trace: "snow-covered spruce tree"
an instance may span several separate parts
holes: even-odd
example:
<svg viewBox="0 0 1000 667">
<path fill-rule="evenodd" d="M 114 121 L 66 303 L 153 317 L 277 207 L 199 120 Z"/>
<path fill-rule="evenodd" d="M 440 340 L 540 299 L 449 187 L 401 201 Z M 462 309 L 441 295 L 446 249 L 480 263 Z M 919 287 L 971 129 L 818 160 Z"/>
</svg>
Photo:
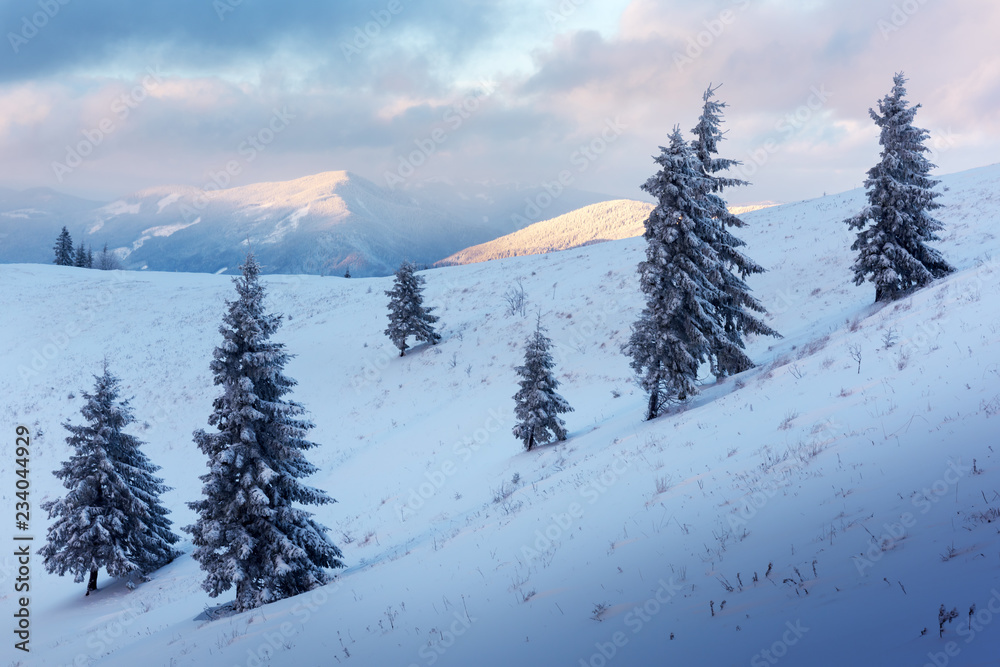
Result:
<svg viewBox="0 0 1000 667">
<path fill-rule="evenodd" d="M 703 109 L 697 125 L 692 131 L 695 136 L 691 143 L 692 149 L 710 183 L 709 191 L 704 196 L 704 205 L 718 227 L 716 238 L 708 240 L 728 270 L 722 272 L 723 283 L 720 288 L 724 298 L 713 305 L 724 318 L 724 328 L 732 344 L 713 350 L 711 355 L 712 371 L 719 378 L 751 369 L 754 365 L 744 353 L 733 354 L 729 351 L 744 349 L 743 334 L 748 333 L 760 335 L 779 336 L 777 332 L 752 315 L 750 311 L 765 312 L 764 307 L 750 295 L 750 290 L 744 281 L 748 275 L 762 273 L 766 270 L 736 249 L 747 244 L 726 230 L 730 227 L 743 227 L 746 223 L 730 212 L 722 193 L 725 188 L 748 185 L 748 181 L 714 175 L 740 165 L 739 161 L 717 157 L 719 142 L 725 137 L 720 129 L 723 112 L 727 104 L 713 99 L 718 88 L 710 85 L 703 95 Z"/>
<path fill-rule="evenodd" d="M 650 394 L 646 419 L 654 419 L 669 401 L 685 399 L 696 392 L 696 379 L 700 365 L 716 354 L 725 354 L 737 359 L 742 353 L 725 330 L 723 317 L 716 308 L 726 297 L 721 288 L 726 269 L 712 242 L 719 235 L 719 228 L 704 200 L 712 182 L 676 127 L 667 146 L 655 160 L 661 169 L 642 186 L 659 202 L 646 221 L 646 259 L 639 264 L 640 286 L 646 297 L 646 304 L 623 350 L 630 356 L 641 387 Z"/>
<path fill-rule="evenodd" d="M 70 234 L 64 225 L 53 248 L 55 256 L 53 261 L 56 265 L 63 266 L 74 266 L 74 249 Z"/>
<path fill-rule="evenodd" d="M 527 452 L 537 445 L 545 444 L 553 438 L 560 441 L 566 440 L 565 422 L 557 415 L 573 410 L 562 396 L 555 391 L 559 383 L 552 372 L 554 364 L 550 351 L 551 341 L 545 334 L 539 318 L 534 332 L 526 340 L 524 365 L 515 368 L 515 372 L 522 378 L 519 383 L 520 389 L 514 396 L 517 423 L 513 428 L 513 435 L 522 441 Z"/>
<path fill-rule="evenodd" d="M 68 490 L 66 497 L 41 504 L 56 521 L 49 528 L 46 543 L 40 550 L 46 569 L 60 575 L 71 572 L 78 583 L 89 575 L 86 595 L 97 589 L 98 570 L 104 566 L 110 576 L 118 577 L 149 572 L 167 563 L 180 553 L 171 546 L 180 539 L 170 531 L 171 522 L 158 497 L 170 489 L 154 474 L 160 468 L 151 463 L 140 448 L 143 443 L 122 429 L 135 421 L 128 400 L 119 400 L 119 379 L 110 372 L 105 361 L 103 374 L 97 378 L 93 394 L 83 393 L 86 403 L 81 412 L 87 421 L 84 425 L 63 424 L 71 435 L 66 439 L 76 453 L 54 473 Z"/>
<path fill-rule="evenodd" d="M 404 260 L 395 273 L 394 287 L 384 293 L 390 297 L 389 308 L 389 325 L 384 332 L 400 351 L 400 356 L 404 356 L 408 346 L 406 341 L 409 336 L 415 336 L 417 341 L 429 342 L 434 346 L 442 337 L 434 331 L 433 324 L 438 320 L 437 316 L 431 315 L 432 307 L 425 308 L 422 304 L 422 286 L 425 281 L 424 277 L 416 274 L 414 264 Z"/>
<path fill-rule="evenodd" d="M 313 424 L 303 417 L 304 406 L 285 397 L 296 383 L 282 373 L 290 356 L 283 344 L 269 341 L 280 325 L 280 317 L 264 311 L 265 290 L 259 281 L 259 266 L 251 253 L 241 267 L 242 275 L 234 278 L 238 298 L 230 302 L 220 330 L 224 341 L 215 350 L 211 368 L 222 393 L 214 401 L 209 421 L 216 432 L 195 431 L 194 440 L 208 459 L 209 472 L 202 477 L 204 498 L 188 505 L 199 514 L 196 523 L 183 529 L 191 533 L 196 547 L 193 555 L 207 575 L 201 586 L 213 597 L 236 586 L 235 611 L 242 611 L 311 590 L 330 581 L 325 568 L 343 567 L 341 550 L 326 537 L 327 530 L 296 504 L 318 505 L 336 502 L 323 491 L 304 485 L 298 480 L 317 471 L 302 452 L 317 445 L 304 439 Z"/>
<path fill-rule="evenodd" d="M 861 230 L 851 248 L 859 253 L 853 268 L 855 284 L 860 285 L 869 280 L 875 284 L 875 301 L 894 300 L 913 289 L 921 287 L 954 271 L 938 251 L 927 246 L 925 242 L 939 240 L 935 233 L 943 226 L 928 213 L 942 206 L 934 201 L 939 195 L 931 190 L 940 182 L 929 178 L 929 171 L 935 166 L 923 155 L 928 149 L 923 145 L 929 135 L 927 130 L 914 127 L 912 123 L 920 104 L 910 107 L 904 97 L 906 79 L 902 73 L 894 75 L 892 91 L 878 102 L 880 114 L 869 108 L 870 116 L 880 128 L 881 161 L 869 171 L 865 182 L 868 204 L 859 214 L 846 220 L 849 228 Z"/>
<path fill-rule="evenodd" d="M 85 268 L 87 267 L 87 251 L 82 241 L 77 247 L 75 252 L 73 265 L 76 267 Z"/>
</svg>

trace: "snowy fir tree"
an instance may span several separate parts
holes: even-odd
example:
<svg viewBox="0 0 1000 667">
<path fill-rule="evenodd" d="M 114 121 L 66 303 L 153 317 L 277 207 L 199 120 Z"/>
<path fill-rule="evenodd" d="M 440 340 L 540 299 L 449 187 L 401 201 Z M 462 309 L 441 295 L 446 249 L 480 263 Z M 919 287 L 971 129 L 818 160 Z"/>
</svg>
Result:
<svg viewBox="0 0 1000 667">
<path fill-rule="evenodd" d="M 53 248 L 55 256 L 53 262 L 60 266 L 73 266 L 75 257 L 74 253 L 74 249 L 70 234 L 64 225 Z"/>
<path fill-rule="evenodd" d="M 430 314 L 433 308 L 423 306 L 422 289 L 425 278 L 415 273 L 415 265 L 404 260 L 396 271 L 393 289 L 384 293 L 390 297 L 389 308 L 389 326 L 384 332 L 400 351 L 400 356 L 404 356 L 408 346 L 406 341 L 409 336 L 415 336 L 417 340 L 436 344 L 442 337 L 434 331 L 433 325 L 439 318 Z"/>
<path fill-rule="evenodd" d="M 76 453 L 54 473 L 69 491 L 65 497 L 40 505 L 56 521 L 49 527 L 46 544 L 39 550 L 47 570 L 61 575 L 70 572 L 78 583 L 88 575 L 87 595 L 97 588 L 98 571 L 103 566 L 111 577 L 121 577 L 147 573 L 168 562 L 180 553 L 171 546 L 179 540 L 170 530 L 171 521 L 166 518 L 168 511 L 160 504 L 159 496 L 170 489 L 154 473 L 160 468 L 150 462 L 140 448 L 143 443 L 123 429 L 135 421 L 128 400 L 120 400 L 119 379 L 110 372 L 105 361 L 103 374 L 97 378 L 93 394 L 83 393 L 86 403 L 81 412 L 88 423 L 81 425 L 63 424 L 71 434 L 66 440 Z"/>
<path fill-rule="evenodd" d="M 912 125 L 919 104 L 910 108 L 906 98 L 906 79 L 902 73 L 894 75 L 892 91 L 878 103 L 880 113 L 869 108 L 870 115 L 880 129 L 881 161 L 869 171 L 865 182 L 868 204 L 860 213 L 846 220 L 849 228 L 860 230 L 850 249 L 858 251 L 858 257 L 853 267 L 855 284 L 860 285 L 869 280 L 875 284 L 875 302 L 895 300 L 911 290 L 923 286 L 954 271 L 938 251 L 927 246 L 926 242 L 938 240 L 936 234 L 943 226 L 928 213 L 942 206 L 934 200 L 940 195 L 931 190 L 940 182 L 929 177 L 930 170 L 935 167 L 924 154 L 929 149 L 923 145 L 929 135 L 927 130 Z"/>
<path fill-rule="evenodd" d="M 711 185 L 704 196 L 704 206 L 719 228 L 714 239 L 707 239 L 727 269 L 721 275 L 723 282 L 721 286 L 722 299 L 713 305 L 724 318 L 724 327 L 729 340 L 727 344 L 712 351 L 711 360 L 713 373 L 719 378 L 747 370 L 754 366 L 745 354 L 731 354 L 730 350 L 742 350 L 744 346 L 743 335 L 747 333 L 774 336 L 780 335 L 749 312 L 765 312 L 763 306 L 753 297 L 744 281 L 749 275 L 762 273 L 766 270 L 736 249 L 747 244 L 726 230 L 730 227 L 743 227 L 746 223 L 730 212 L 722 193 L 725 188 L 748 185 L 747 181 L 715 175 L 742 164 L 735 160 L 717 157 L 719 143 L 724 137 L 721 128 L 723 111 L 728 104 L 713 99 L 718 88 L 710 85 L 703 95 L 703 109 L 697 125 L 692 131 L 695 136 L 691 143 L 692 149 Z"/>
<path fill-rule="evenodd" d="M 75 252 L 73 265 L 82 268 L 87 268 L 88 254 L 82 240 L 77 247 Z"/>
<path fill-rule="evenodd" d="M 675 127 L 668 149 L 661 147 L 661 154 L 655 159 L 661 170 L 643 185 L 643 189 L 659 201 L 647 219 L 644 237 L 647 241 L 646 259 L 639 264 L 640 286 L 646 297 L 646 304 L 624 348 L 639 379 L 639 384 L 649 395 L 646 419 L 654 419 L 671 400 L 683 400 L 696 392 L 696 380 L 700 364 L 711 360 L 713 354 L 751 364 L 725 329 L 725 315 L 717 309 L 725 300 L 726 268 L 713 243 L 722 233 L 704 197 L 713 185 L 690 146 Z"/>
<path fill-rule="evenodd" d="M 517 423 L 513 428 L 513 435 L 522 441 L 527 452 L 537 445 L 545 444 L 553 439 L 561 441 L 566 439 L 565 423 L 558 415 L 573 410 L 562 396 L 555 391 L 559 383 L 552 371 L 554 364 L 550 351 L 551 341 L 545 334 L 539 318 L 534 332 L 528 338 L 525 344 L 525 364 L 514 369 L 521 378 L 519 391 L 514 395 Z"/>
<path fill-rule="evenodd" d="M 234 278 L 238 299 L 228 302 L 221 329 L 224 341 L 214 352 L 211 369 L 222 392 L 215 400 L 209 420 L 215 432 L 195 431 L 194 440 L 208 459 L 209 472 L 202 477 L 204 498 L 188 504 L 199 515 L 196 523 L 183 529 L 191 533 L 196 547 L 193 555 L 207 575 L 202 586 L 213 598 L 236 586 L 235 611 L 242 611 L 305 592 L 330 581 L 325 568 L 344 567 L 341 550 L 326 537 L 327 530 L 297 505 L 318 505 L 336 502 L 323 491 L 304 485 L 298 480 L 317 471 L 303 453 L 317 445 L 304 438 L 314 424 L 304 418 L 305 407 L 285 397 L 296 383 L 282 373 L 290 355 L 281 344 L 269 340 L 279 327 L 281 317 L 266 312 L 264 305 L 265 290 L 259 281 L 260 268 L 251 253 L 241 267 L 242 275 Z"/>
</svg>

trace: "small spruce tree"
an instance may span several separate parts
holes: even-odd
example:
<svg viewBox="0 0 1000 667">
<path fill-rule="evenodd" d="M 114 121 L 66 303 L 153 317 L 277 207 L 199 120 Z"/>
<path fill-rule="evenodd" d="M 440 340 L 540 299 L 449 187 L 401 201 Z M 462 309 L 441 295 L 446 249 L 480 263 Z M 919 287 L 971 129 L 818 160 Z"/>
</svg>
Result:
<svg viewBox="0 0 1000 667">
<path fill-rule="evenodd" d="M 551 340 L 544 335 L 539 316 L 535 331 L 528 338 L 525 344 L 525 364 L 514 369 L 521 378 L 519 391 L 514 395 L 517 423 L 513 428 L 513 435 L 522 441 L 527 451 L 538 445 L 548 443 L 552 438 L 561 441 L 566 439 L 565 422 L 557 415 L 574 410 L 564 398 L 555 391 L 559 384 L 552 371 L 555 365 L 550 352 Z"/>
<path fill-rule="evenodd" d="M 147 573 L 170 561 L 180 553 L 171 546 L 180 539 L 170 531 L 171 522 L 158 497 L 170 489 L 154 474 L 159 468 L 150 462 L 140 448 L 143 443 L 123 429 L 135 421 L 128 399 L 120 400 L 119 379 L 110 372 L 105 361 L 103 374 L 96 378 L 94 394 L 82 393 L 86 403 L 82 409 L 86 425 L 63 424 L 70 433 L 67 441 L 75 453 L 54 473 L 69 491 L 66 496 L 40 505 L 55 521 L 48 529 L 46 544 L 39 551 L 47 571 L 62 575 L 69 571 L 78 583 L 88 576 L 87 595 L 96 590 L 99 569 L 104 566 L 110 576 L 119 577 Z"/>
<path fill-rule="evenodd" d="M 238 298 L 228 303 L 220 330 L 224 342 L 215 349 L 211 369 L 222 394 L 215 399 L 209 421 L 215 432 L 195 431 L 193 440 L 207 457 L 209 472 L 202 476 L 204 498 L 188 504 L 199 515 L 195 524 L 183 528 L 192 534 L 196 548 L 193 555 L 207 575 L 201 586 L 213 597 L 236 586 L 235 611 L 242 611 L 305 592 L 330 581 L 325 568 L 343 568 L 342 553 L 326 535 L 327 530 L 296 504 L 320 505 L 336 502 L 323 491 L 302 484 L 299 480 L 318 471 L 305 457 L 304 451 L 317 446 L 304 438 L 314 424 L 303 418 L 305 407 L 285 398 L 296 382 L 282 373 L 290 355 L 281 343 L 269 341 L 280 325 L 280 317 L 266 312 L 264 305 L 265 291 L 259 280 L 260 267 L 250 253 L 241 267 L 242 275 L 234 278 Z"/>
<path fill-rule="evenodd" d="M 53 261 L 56 265 L 63 266 L 74 266 L 74 248 L 72 240 L 67 228 L 63 226 L 61 231 L 53 248 L 55 256 Z"/>
<path fill-rule="evenodd" d="M 861 212 L 845 221 L 851 229 L 860 230 L 850 249 L 858 251 L 858 258 L 853 266 L 855 285 L 861 285 L 867 280 L 875 283 L 875 301 L 896 300 L 913 289 L 920 288 L 954 270 L 938 251 L 927 246 L 926 242 L 938 240 L 936 233 L 943 225 L 929 214 L 941 205 L 934 200 L 940 195 L 932 190 L 940 182 L 929 177 L 930 170 L 935 167 L 924 154 L 928 149 L 924 144 L 929 135 L 927 130 L 915 127 L 912 123 L 920 104 L 910 107 L 906 98 L 906 79 L 902 73 L 894 75 L 892 91 L 878 102 L 879 112 L 869 109 L 869 114 L 880 129 L 881 161 L 869 171 L 865 182 L 868 204 Z"/>
<path fill-rule="evenodd" d="M 438 321 L 437 316 L 431 315 L 432 307 L 424 308 L 422 293 L 425 278 L 415 273 L 415 265 L 405 260 L 396 271 L 393 288 L 385 293 L 389 298 L 389 325 L 384 332 L 400 351 L 400 357 L 405 356 L 405 350 L 409 347 L 406 341 L 409 336 L 415 336 L 416 340 L 427 342 L 433 345 L 441 340 L 441 336 L 435 332 L 433 324 Z"/>
<path fill-rule="evenodd" d="M 73 265 L 82 268 L 86 268 L 87 264 L 87 251 L 82 241 L 81 241 L 77 247 L 75 252 Z"/>
</svg>

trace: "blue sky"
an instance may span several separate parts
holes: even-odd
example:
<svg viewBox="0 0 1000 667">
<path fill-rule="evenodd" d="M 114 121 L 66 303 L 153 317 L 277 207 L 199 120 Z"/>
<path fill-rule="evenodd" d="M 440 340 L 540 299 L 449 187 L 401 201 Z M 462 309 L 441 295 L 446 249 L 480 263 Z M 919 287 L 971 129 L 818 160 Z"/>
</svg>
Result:
<svg viewBox="0 0 1000 667">
<path fill-rule="evenodd" d="M 727 193 L 731 203 L 810 198 L 859 186 L 878 155 L 877 131 L 867 112 L 889 90 L 894 71 L 907 73 L 910 101 L 923 103 L 916 122 L 932 132 L 933 159 L 945 173 L 997 162 L 1000 154 L 1000 53 L 994 38 L 1000 26 L 1000 6 L 991 0 L 798 0 L 574 0 L 305 2 L 297 0 L 183 0 L 130 3 L 107 0 L 3 1 L 0 13 L 6 43 L 0 46 L 0 184 L 16 188 L 41 186 L 105 200 L 150 186 L 174 183 L 201 185 L 230 168 L 232 184 L 290 179 L 322 171 L 348 169 L 383 185 L 433 178 L 489 180 L 533 184 L 555 181 L 562 170 L 572 170 L 574 186 L 618 197 L 642 197 L 639 187 L 655 170 L 651 159 L 676 123 L 685 131 L 695 125 L 705 87 L 722 84 L 716 96 L 729 104 L 721 155 L 746 162 L 742 173 L 754 185 Z"/>
</svg>

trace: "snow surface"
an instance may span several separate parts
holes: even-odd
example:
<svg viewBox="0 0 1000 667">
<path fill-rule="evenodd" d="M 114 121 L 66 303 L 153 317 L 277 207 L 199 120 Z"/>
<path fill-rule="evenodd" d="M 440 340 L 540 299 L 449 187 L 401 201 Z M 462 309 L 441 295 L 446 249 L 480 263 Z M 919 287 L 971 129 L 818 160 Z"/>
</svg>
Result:
<svg viewBox="0 0 1000 667">
<path fill-rule="evenodd" d="M 645 221 L 654 207 L 652 203 L 623 199 L 596 203 L 547 220 L 539 222 L 494 240 L 464 249 L 436 263 L 436 267 L 467 264 L 519 256 L 541 254 L 609 241 L 637 237 L 645 232 Z M 741 216 L 751 212 L 778 205 L 772 201 L 728 207 L 731 212 Z"/>
<path fill-rule="evenodd" d="M 46 574 L 37 557 L 31 564 L 31 656 L 13 650 L 8 628 L 2 654 L 10 665 L 771 665 L 994 665 L 1000 652 L 1000 441 L 1000 241 L 997 237 L 1000 166 L 945 177 L 943 253 L 960 271 L 901 302 L 873 307 L 873 289 L 851 284 L 851 235 L 842 221 L 864 203 L 861 190 L 745 215 L 747 253 L 770 270 L 750 282 L 784 340 L 751 340 L 748 351 L 760 366 L 717 385 L 710 379 L 692 403 L 652 422 L 642 422 L 645 399 L 619 350 L 641 305 L 635 268 L 643 253 L 642 239 L 426 272 L 425 304 L 438 306 L 443 342 L 416 347 L 402 359 L 384 334 L 387 279 L 266 276 L 270 307 L 287 317 L 277 336 L 296 356 L 285 368 L 316 425 L 310 459 L 322 469 L 308 481 L 340 501 L 314 510 L 343 550 L 348 567 L 327 587 L 239 615 L 209 621 L 204 611 L 230 598 L 209 599 L 185 533 L 182 556 L 132 591 L 102 573 L 97 594 L 84 598 L 85 585 Z M 32 533 L 41 541 L 49 522 L 37 506 L 65 491 L 49 472 L 68 456 L 61 421 L 80 422 L 81 390 L 89 390 L 106 354 L 133 403 L 145 450 L 173 490 L 163 496 L 177 528 L 195 518 L 184 502 L 197 498 L 205 463 L 190 435 L 205 424 L 216 392 L 208 366 L 232 282 L 222 275 L 90 271 L 42 265 L 3 265 L 0 305 L 8 323 L 0 340 L 0 389 L 8 442 L 19 422 L 32 428 Z M 515 373 L 537 310 L 552 339 L 561 393 L 576 410 L 566 415 L 569 441 L 526 453 L 511 434 Z M 502 292 L 520 277 L 527 292 L 529 317 L 505 317 Z M 6 629 L 12 624 L 14 558 L 8 548 L 0 558 Z M 0 459 L 4 506 L 12 507 L 13 457 Z M 939 639 L 936 614 L 941 603 L 959 612 Z M 7 516 L 0 536 L 8 546 L 13 517 Z"/>
<path fill-rule="evenodd" d="M 645 221 L 653 207 L 650 203 L 631 200 L 613 200 L 587 206 L 554 218 L 535 223 L 520 230 L 494 240 L 465 249 L 438 262 L 440 266 L 467 264 L 517 256 L 542 254 L 601 242 L 635 237 L 643 234 Z"/>
</svg>

